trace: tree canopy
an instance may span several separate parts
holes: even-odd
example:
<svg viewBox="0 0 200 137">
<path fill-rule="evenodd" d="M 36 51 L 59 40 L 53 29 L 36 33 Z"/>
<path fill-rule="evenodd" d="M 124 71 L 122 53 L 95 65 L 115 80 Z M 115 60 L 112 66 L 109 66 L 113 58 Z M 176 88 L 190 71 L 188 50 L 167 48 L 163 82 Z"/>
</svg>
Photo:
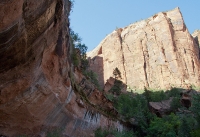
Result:
<svg viewBox="0 0 200 137">
<path fill-rule="evenodd" d="M 121 80 L 121 73 L 117 67 L 113 70 L 113 74 L 116 79 L 120 78 Z"/>
</svg>

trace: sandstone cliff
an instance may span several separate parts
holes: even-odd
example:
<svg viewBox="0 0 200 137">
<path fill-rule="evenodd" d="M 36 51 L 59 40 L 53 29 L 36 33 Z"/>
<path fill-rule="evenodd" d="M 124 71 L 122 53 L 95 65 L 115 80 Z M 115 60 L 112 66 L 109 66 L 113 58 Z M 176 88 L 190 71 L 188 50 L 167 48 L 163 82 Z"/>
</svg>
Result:
<svg viewBox="0 0 200 137">
<path fill-rule="evenodd" d="M 121 128 L 120 124 L 111 120 L 107 115 L 107 111 L 113 111 L 112 104 L 109 103 L 102 94 L 97 91 L 92 84 L 87 82 L 82 74 L 71 65 L 70 53 L 71 53 L 69 30 L 69 23 L 68 16 L 70 12 L 70 1 L 66 0 L 0 0 L 0 63 L 1 61 L 0 70 L 0 134 L 5 135 L 10 137 L 19 135 L 40 136 L 45 136 L 46 132 L 52 128 L 62 128 L 64 136 L 76 137 L 81 136 L 90 136 L 94 129 L 100 126 L 109 126 L 113 125 Z M 105 101 L 107 105 L 102 106 Z M 104 116 L 100 114 L 101 112 Z"/>
<path fill-rule="evenodd" d="M 197 44 L 200 45 L 200 30 L 195 30 L 192 35 L 194 38 Z"/>
<path fill-rule="evenodd" d="M 200 86 L 200 65 L 199 48 L 193 38 L 188 31 L 179 8 L 175 8 L 174 10 L 166 12 L 162 12 L 155 15 L 147 19 L 130 25 L 124 28 L 117 29 L 110 34 L 92 51 L 87 54 L 89 58 L 90 64 L 90 69 L 97 73 L 99 76 L 99 80 L 102 87 L 113 73 L 114 68 L 118 67 L 122 74 L 122 78 L 123 82 L 133 89 L 142 89 L 145 87 L 155 89 L 163 89 L 171 87 L 171 86 L 187 88 L 189 85 Z"/>
</svg>

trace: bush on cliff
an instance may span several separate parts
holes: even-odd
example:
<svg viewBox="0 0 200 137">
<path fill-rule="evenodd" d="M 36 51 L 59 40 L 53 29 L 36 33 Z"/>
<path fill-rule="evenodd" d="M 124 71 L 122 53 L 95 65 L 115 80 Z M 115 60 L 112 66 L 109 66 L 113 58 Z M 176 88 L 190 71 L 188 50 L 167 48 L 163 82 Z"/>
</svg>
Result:
<svg viewBox="0 0 200 137">
<path fill-rule="evenodd" d="M 106 137 L 110 135 L 110 136 L 119 137 L 137 137 L 134 132 L 130 130 L 131 131 L 120 131 L 122 132 L 118 131 L 116 131 L 118 130 L 113 128 L 107 129 L 98 128 L 95 132 L 95 137 Z"/>
<path fill-rule="evenodd" d="M 89 79 L 97 88 L 98 89 L 100 90 L 100 88 L 97 78 L 97 74 L 90 70 L 88 70 L 88 66 L 89 64 L 87 59 L 86 54 L 88 47 L 84 44 L 81 43 L 82 40 L 77 33 L 76 33 L 72 30 L 70 28 L 70 35 L 72 42 L 73 48 L 72 59 L 74 66 L 79 67 L 80 67 L 84 75 L 89 78 Z"/>
<path fill-rule="evenodd" d="M 192 104 L 190 109 L 192 112 L 193 113 L 198 125 L 197 124 L 197 128 L 200 128 L 200 94 L 195 94 L 197 95 L 193 95 L 192 100 Z"/>
<path fill-rule="evenodd" d="M 73 49 L 72 57 L 73 63 L 76 66 L 80 65 L 79 64 L 79 57 L 77 56 L 80 56 L 80 59 L 82 68 L 86 69 L 88 65 L 88 63 L 86 58 L 86 54 L 88 47 L 86 45 L 81 43 L 82 41 L 81 37 L 79 37 L 78 33 L 76 33 L 72 30 L 70 28 L 70 35 L 72 43 Z"/>
<path fill-rule="evenodd" d="M 124 120 L 132 121 L 132 125 L 133 124 L 138 127 L 139 132 L 145 132 L 145 131 L 148 126 L 148 119 L 153 116 L 149 113 L 148 104 L 148 103 L 146 99 L 143 95 L 139 95 L 133 96 L 132 92 L 127 94 L 121 94 L 114 102 L 114 107 L 116 108 L 120 115 L 121 115 L 126 119 Z M 134 121 L 130 120 L 133 119 Z"/>
<path fill-rule="evenodd" d="M 82 72 L 84 73 L 83 74 L 87 77 L 89 78 L 89 79 L 97 88 L 98 89 L 100 90 L 100 86 L 97 79 L 97 74 L 91 70 L 86 70 Z"/>
<path fill-rule="evenodd" d="M 122 83 L 123 85 L 122 81 L 115 79 L 114 84 L 110 90 L 108 92 L 112 93 L 113 94 L 120 95 L 121 94 L 122 86 L 123 86 Z"/>
<path fill-rule="evenodd" d="M 171 115 L 163 117 L 163 118 L 156 117 L 152 120 L 151 121 L 148 129 L 148 133 L 147 137 L 156 137 L 154 136 L 163 137 L 176 137 L 178 133 L 178 129 L 180 125 L 180 122 L 179 117 L 174 114 L 171 114 Z"/>
<path fill-rule="evenodd" d="M 198 137 L 200 132 L 200 111 L 199 113 L 200 107 L 200 94 L 195 94 L 192 99 L 192 105 L 189 109 L 182 106 L 180 102 L 181 97 L 181 93 L 180 89 L 174 88 L 165 92 L 161 91 L 157 93 L 151 91 L 147 91 L 143 94 L 123 93 L 114 97 L 111 93 L 109 94 L 113 96 L 106 97 L 113 101 L 115 109 L 119 112 L 119 118 L 123 121 L 125 121 L 130 124 L 132 124 L 128 126 L 136 133 L 133 135 L 140 137 Z M 169 99 L 171 96 L 173 99 L 171 103 L 171 111 L 174 112 L 169 115 L 162 115 L 162 117 L 158 117 L 150 112 L 148 105 L 148 101 L 161 101 L 165 99 Z M 105 133 L 111 133 L 108 131 L 101 130 L 101 134 Z"/>
</svg>

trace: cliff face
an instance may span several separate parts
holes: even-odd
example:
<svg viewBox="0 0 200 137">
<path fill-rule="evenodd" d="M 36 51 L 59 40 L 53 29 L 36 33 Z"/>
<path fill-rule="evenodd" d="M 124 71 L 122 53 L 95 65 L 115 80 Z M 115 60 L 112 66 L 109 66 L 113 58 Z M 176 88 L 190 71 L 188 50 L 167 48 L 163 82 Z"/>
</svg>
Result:
<svg viewBox="0 0 200 137">
<path fill-rule="evenodd" d="M 193 34 L 191 35 L 193 36 L 196 43 L 200 48 L 200 30 L 195 30 Z"/>
<path fill-rule="evenodd" d="M 190 85 L 200 86 L 200 65 L 199 48 L 193 38 L 188 31 L 183 20 L 183 18 L 179 9 L 180 8 L 175 8 L 174 10 L 166 12 L 162 12 L 155 15 L 147 19 L 130 25 L 124 28 L 117 29 L 107 36 L 93 51 L 89 52 L 87 56 L 89 57 L 90 63 L 90 69 L 98 74 L 101 85 L 102 87 L 108 78 L 112 75 L 114 68 L 118 67 L 118 68 L 122 74 L 122 81 L 132 88 L 135 89 L 142 89 L 146 87 L 154 89 L 164 89 L 173 86 L 186 88 Z"/>
<path fill-rule="evenodd" d="M 63 135 L 72 137 L 75 136 L 89 136 L 98 126 L 109 126 L 114 125 L 119 128 L 120 124 L 112 121 L 99 113 L 94 107 L 101 106 L 102 100 L 106 101 L 105 97 L 97 91 L 95 89 L 90 83 L 82 82 L 84 77 L 79 71 L 74 71 L 73 66 L 71 66 L 70 55 L 71 51 L 69 33 L 69 22 L 68 18 L 71 3 L 67 0 L 42 0 L 38 1 L 32 0 L 0 0 L 0 63 L 1 61 L 0 70 L 0 133 L 7 136 L 26 135 L 37 135 L 44 136 L 47 131 L 50 127 L 54 127 L 63 129 Z M 81 91 L 86 91 L 82 94 L 87 98 L 89 103 L 85 103 L 83 97 L 78 93 Z M 112 105 L 108 104 L 104 109 L 108 111 L 112 109 Z M 98 99 L 96 94 L 100 94 Z M 86 94 L 88 92 L 91 94 Z"/>
</svg>

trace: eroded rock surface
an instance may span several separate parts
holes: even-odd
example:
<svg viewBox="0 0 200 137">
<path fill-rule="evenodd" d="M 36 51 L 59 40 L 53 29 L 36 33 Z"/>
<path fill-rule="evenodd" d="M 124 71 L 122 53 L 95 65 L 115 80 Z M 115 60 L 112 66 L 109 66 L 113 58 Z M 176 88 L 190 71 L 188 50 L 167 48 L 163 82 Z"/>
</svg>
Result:
<svg viewBox="0 0 200 137">
<path fill-rule="evenodd" d="M 105 104 L 106 99 L 88 83 L 81 84 L 81 82 L 84 77 L 81 73 L 74 70 L 73 66 L 71 66 L 70 54 L 71 52 L 69 36 L 69 24 L 68 17 L 70 10 L 70 2 L 66 0 L 0 0 L 0 63 L 1 61 L 0 70 L 0 134 L 5 135 L 10 137 L 19 135 L 40 136 L 44 136 L 50 127 L 61 128 L 64 136 L 77 137 L 92 136 L 93 130 L 100 126 L 116 126 L 117 128 L 121 128 L 120 123 L 116 121 L 113 121 L 101 114 L 98 109 L 93 109 L 100 107 L 103 99 Z M 101 109 L 107 111 L 112 111 L 112 105 L 109 102 Z M 80 95 L 79 90 L 84 91 L 84 94 Z M 83 97 L 89 98 L 88 102 L 85 101 Z M 89 90 L 89 95 L 85 93 Z M 85 88 L 86 86 L 87 90 L 81 88 Z M 96 97 L 98 93 L 98 98 Z"/>
<path fill-rule="evenodd" d="M 161 12 L 147 19 L 130 25 L 124 28 L 117 29 L 110 34 L 92 51 L 87 54 L 89 58 L 90 64 L 90 69 L 97 73 L 99 76 L 99 80 L 102 87 L 111 76 L 113 76 L 113 71 L 117 66 L 120 71 L 122 76 L 122 81 L 126 84 L 133 89 L 142 89 L 145 87 L 155 89 L 164 89 L 172 87 L 181 87 L 186 88 L 190 85 L 200 86 L 200 65 L 199 48 L 193 38 L 188 31 L 179 8 L 175 8 L 174 10 L 166 12 Z"/>
<path fill-rule="evenodd" d="M 200 30 L 195 30 L 193 34 L 192 35 L 194 38 L 197 44 L 200 46 Z"/>
</svg>

